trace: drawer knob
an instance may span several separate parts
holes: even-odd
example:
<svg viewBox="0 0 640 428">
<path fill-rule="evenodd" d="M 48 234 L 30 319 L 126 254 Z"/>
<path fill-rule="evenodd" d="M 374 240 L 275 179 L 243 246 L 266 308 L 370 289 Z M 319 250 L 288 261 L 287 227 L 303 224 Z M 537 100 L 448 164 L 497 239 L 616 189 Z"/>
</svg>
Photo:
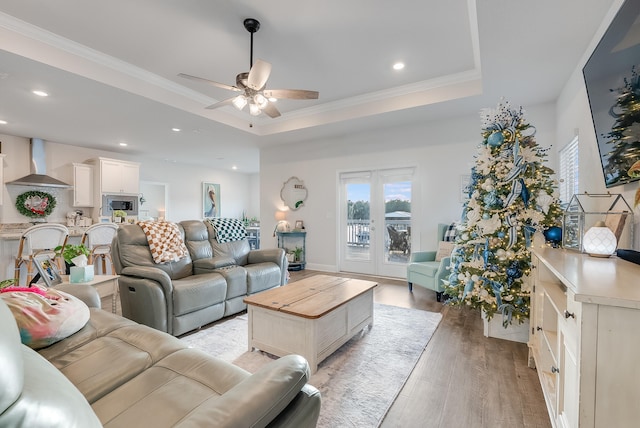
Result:
<svg viewBox="0 0 640 428">
<path fill-rule="evenodd" d="M 558 373 L 560 372 L 559 369 L 553 366 L 551 368 L 551 372 L 554 373 Z"/>
<path fill-rule="evenodd" d="M 564 315 L 565 319 L 572 318 L 576 319 L 575 318 L 575 314 L 568 311 L 569 310 L 564 310 Z"/>
</svg>

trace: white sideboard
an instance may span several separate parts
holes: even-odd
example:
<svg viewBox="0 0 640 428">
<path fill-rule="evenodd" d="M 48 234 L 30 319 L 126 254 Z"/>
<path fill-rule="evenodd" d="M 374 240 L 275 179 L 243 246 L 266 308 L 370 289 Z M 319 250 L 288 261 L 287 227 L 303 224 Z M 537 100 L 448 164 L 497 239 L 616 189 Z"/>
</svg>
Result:
<svg viewBox="0 0 640 428">
<path fill-rule="evenodd" d="M 638 404 L 640 400 L 640 266 L 617 258 L 596 258 L 573 251 L 545 247 L 533 249 L 531 328 L 529 342 L 531 366 L 537 370 L 553 427 L 639 427 Z"/>
</svg>

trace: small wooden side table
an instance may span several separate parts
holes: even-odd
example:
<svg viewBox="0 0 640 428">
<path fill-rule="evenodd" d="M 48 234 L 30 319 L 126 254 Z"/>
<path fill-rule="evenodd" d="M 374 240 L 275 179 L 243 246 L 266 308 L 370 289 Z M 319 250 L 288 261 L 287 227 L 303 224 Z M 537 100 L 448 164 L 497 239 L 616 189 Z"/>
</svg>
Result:
<svg viewBox="0 0 640 428">
<path fill-rule="evenodd" d="M 87 284 L 93 286 L 98 292 L 101 299 L 108 297 L 111 297 L 112 301 L 112 312 L 115 314 L 117 310 L 117 300 L 119 288 L 118 285 L 118 281 L 119 275 L 95 275 L 93 280 L 79 284 Z M 64 284 L 69 284 L 69 275 L 61 275 L 63 285 Z"/>
</svg>

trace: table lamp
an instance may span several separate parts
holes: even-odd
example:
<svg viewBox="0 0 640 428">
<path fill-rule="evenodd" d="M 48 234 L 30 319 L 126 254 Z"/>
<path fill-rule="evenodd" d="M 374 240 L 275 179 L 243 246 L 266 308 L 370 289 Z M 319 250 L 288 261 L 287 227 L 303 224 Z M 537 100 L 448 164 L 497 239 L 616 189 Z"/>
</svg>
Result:
<svg viewBox="0 0 640 428">
<path fill-rule="evenodd" d="M 594 257 L 608 257 L 615 252 L 617 245 L 617 241 L 613 232 L 607 227 L 603 221 L 599 221 L 585 233 L 583 240 L 583 248 L 585 252 Z"/>
</svg>

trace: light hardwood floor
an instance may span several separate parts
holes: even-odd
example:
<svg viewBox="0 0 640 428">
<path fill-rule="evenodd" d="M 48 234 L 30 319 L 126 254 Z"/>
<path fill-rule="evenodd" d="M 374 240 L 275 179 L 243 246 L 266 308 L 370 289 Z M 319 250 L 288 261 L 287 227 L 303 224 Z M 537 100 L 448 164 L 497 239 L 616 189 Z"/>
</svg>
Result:
<svg viewBox="0 0 640 428">
<path fill-rule="evenodd" d="M 379 284 L 374 293 L 374 300 L 379 303 L 443 313 L 443 319 L 398 397 L 390 409 L 381 426 L 385 428 L 396 427 L 446 428 L 547 427 L 551 426 L 536 371 L 527 367 L 527 348 L 525 344 L 484 337 L 482 324 L 479 313 L 475 311 L 444 306 L 436 301 L 434 292 L 415 286 L 412 294 L 405 281 L 340 273 L 334 275 L 374 280 Z M 291 273 L 291 281 L 321 273 L 328 273 L 305 270 Z"/>
</svg>

